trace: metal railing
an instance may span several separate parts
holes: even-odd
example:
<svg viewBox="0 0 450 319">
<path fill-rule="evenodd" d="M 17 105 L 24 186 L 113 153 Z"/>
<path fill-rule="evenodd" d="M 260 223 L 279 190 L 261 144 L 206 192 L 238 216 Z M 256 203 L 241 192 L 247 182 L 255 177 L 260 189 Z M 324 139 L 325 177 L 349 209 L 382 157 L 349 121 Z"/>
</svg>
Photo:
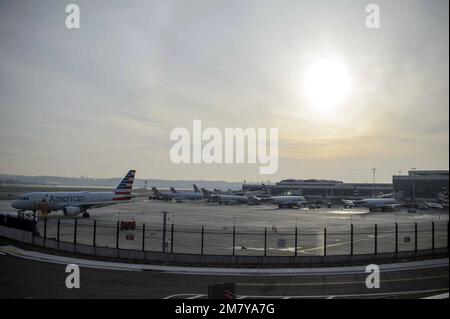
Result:
<svg viewBox="0 0 450 319">
<path fill-rule="evenodd" d="M 440 248 L 448 248 L 448 221 L 439 221 L 416 223 L 374 224 L 370 225 L 364 224 L 337 225 L 332 227 L 324 228 L 302 226 L 277 228 L 273 226 L 264 228 L 250 228 L 235 226 L 222 227 L 204 226 L 186 226 L 170 224 L 165 227 L 159 224 L 138 223 L 131 229 L 124 228 L 119 221 L 115 223 L 103 223 L 96 220 L 77 219 L 44 219 L 39 222 L 37 227 L 39 235 L 46 239 L 53 239 L 57 241 L 103 247 L 172 253 L 202 254 L 213 255 L 266 256 L 314 256 L 371 254 L 407 251 L 416 251 Z"/>
</svg>

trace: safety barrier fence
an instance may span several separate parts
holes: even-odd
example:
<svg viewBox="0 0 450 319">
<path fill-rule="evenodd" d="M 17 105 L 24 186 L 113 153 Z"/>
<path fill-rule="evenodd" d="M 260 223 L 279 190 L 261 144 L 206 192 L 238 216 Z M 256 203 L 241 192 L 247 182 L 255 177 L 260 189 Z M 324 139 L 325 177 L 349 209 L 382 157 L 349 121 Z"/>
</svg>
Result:
<svg viewBox="0 0 450 319">
<path fill-rule="evenodd" d="M 299 225 L 289 228 L 285 227 L 247 228 L 236 225 L 227 227 L 167 225 L 124 222 L 108 223 L 75 218 L 77 219 L 44 219 L 38 223 L 36 236 L 61 242 L 94 246 L 155 252 L 208 255 L 251 256 L 315 256 L 375 254 L 405 252 L 448 248 L 448 221 L 438 221 L 414 223 L 336 225 L 328 228 L 306 227 Z"/>
</svg>

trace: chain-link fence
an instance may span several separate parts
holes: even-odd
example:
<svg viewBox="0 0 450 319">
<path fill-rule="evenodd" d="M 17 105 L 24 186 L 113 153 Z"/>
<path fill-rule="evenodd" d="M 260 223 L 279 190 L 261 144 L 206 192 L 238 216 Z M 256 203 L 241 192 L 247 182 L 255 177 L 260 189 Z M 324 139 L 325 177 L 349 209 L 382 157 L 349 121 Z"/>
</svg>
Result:
<svg viewBox="0 0 450 319">
<path fill-rule="evenodd" d="M 165 226 L 131 222 L 103 223 L 95 220 L 75 219 L 44 219 L 38 223 L 37 229 L 40 236 L 48 239 L 94 246 L 173 253 L 179 253 L 217 255 L 266 256 L 308 256 L 372 254 L 393 252 L 412 251 L 440 248 L 448 248 L 448 221 L 440 221 L 416 223 L 338 225 L 326 228 L 296 226 L 288 228 L 278 228 L 274 226 L 265 228 L 247 228 L 236 226 L 221 227 L 205 226 L 185 226 L 170 224 Z"/>
</svg>

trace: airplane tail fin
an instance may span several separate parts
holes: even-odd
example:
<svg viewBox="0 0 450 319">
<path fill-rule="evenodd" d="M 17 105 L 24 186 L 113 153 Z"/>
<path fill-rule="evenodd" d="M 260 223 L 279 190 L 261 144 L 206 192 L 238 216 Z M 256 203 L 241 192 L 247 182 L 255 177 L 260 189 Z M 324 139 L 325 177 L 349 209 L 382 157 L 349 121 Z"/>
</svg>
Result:
<svg viewBox="0 0 450 319">
<path fill-rule="evenodd" d="M 116 188 L 115 190 L 115 194 L 118 195 L 130 195 L 131 193 L 132 187 L 134 180 L 136 170 L 129 170 L 125 177 L 122 180 Z"/>
<path fill-rule="evenodd" d="M 154 186 L 153 185 L 152 190 L 154 194 L 154 195 L 159 196 L 160 194 L 159 190 Z"/>
<path fill-rule="evenodd" d="M 176 193 L 177 192 L 174 187 L 170 187 L 170 189 L 172 193 Z"/>
<path fill-rule="evenodd" d="M 199 187 L 198 189 L 197 185 L 193 184 L 194 192 L 198 192 L 196 193 L 200 192 Z"/>
</svg>

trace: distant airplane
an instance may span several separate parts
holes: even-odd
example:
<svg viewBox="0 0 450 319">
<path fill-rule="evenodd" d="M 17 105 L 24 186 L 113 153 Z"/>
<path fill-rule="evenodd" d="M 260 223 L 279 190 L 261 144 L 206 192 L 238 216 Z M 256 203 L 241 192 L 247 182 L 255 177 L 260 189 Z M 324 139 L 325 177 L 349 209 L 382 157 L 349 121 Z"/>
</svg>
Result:
<svg viewBox="0 0 450 319">
<path fill-rule="evenodd" d="M 424 199 L 423 202 L 426 206 L 430 208 L 443 209 L 445 208 L 444 205 L 437 203 L 430 202 L 426 202 Z"/>
<path fill-rule="evenodd" d="M 209 202 L 213 201 L 219 203 L 220 205 L 225 204 L 225 205 L 234 204 L 241 204 L 256 205 L 260 203 L 260 200 L 254 197 L 250 196 L 233 194 L 229 194 L 211 193 L 207 190 L 203 188 L 202 189 L 203 195 Z"/>
<path fill-rule="evenodd" d="M 199 191 L 197 186 L 194 183 L 194 192 L 187 191 L 185 192 L 180 192 L 176 191 L 176 189 L 172 187 L 170 187 L 171 192 L 169 193 L 160 192 L 156 187 L 152 187 L 152 189 L 155 195 L 158 199 L 165 200 L 174 200 L 178 202 L 182 202 L 185 200 L 200 200 L 204 198 L 203 193 Z"/>
<path fill-rule="evenodd" d="M 369 199 L 353 200 L 342 199 L 343 202 L 345 207 L 351 207 L 360 206 L 368 208 L 372 212 L 376 210 L 386 211 L 387 210 L 392 210 L 393 208 L 401 205 L 396 199 L 392 198 L 367 198 Z"/>
<path fill-rule="evenodd" d="M 75 216 L 81 213 L 84 218 L 89 218 L 87 210 L 93 208 L 98 208 L 120 203 L 128 202 L 136 196 L 131 192 L 135 174 L 135 170 L 130 170 L 116 188 L 114 192 L 90 192 L 86 191 L 72 192 L 31 192 L 19 197 L 19 199 L 12 202 L 11 206 L 16 209 L 23 211 L 30 210 L 34 212 L 39 211 L 44 214 L 56 211 L 62 210 L 65 216 Z"/>
<path fill-rule="evenodd" d="M 152 190 L 155 197 L 155 199 L 162 200 L 170 201 L 171 200 L 175 197 L 174 196 L 172 192 L 168 193 L 169 192 L 163 192 L 159 191 L 156 187 L 152 187 Z"/>
<path fill-rule="evenodd" d="M 302 196 L 298 195 L 283 195 L 271 196 L 269 191 L 265 185 L 263 183 L 263 188 L 265 192 L 266 193 L 261 196 L 257 197 L 260 201 L 267 202 L 277 205 L 278 205 L 279 208 L 287 208 L 302 207 L 302 206 L 307 204 L 307 203 L 306 199 Z"/>
<path fill-rule="evenodd" d="M 302 207 L 302 206 L 307 204 L 307 203 L 306 199 L 302 196 L 294 195 L 282 195 L 278 196 L 262 197 L 260 199 L 263 201 L 278 205 L 279 208 L 287 208 Z"/>
</svg>

